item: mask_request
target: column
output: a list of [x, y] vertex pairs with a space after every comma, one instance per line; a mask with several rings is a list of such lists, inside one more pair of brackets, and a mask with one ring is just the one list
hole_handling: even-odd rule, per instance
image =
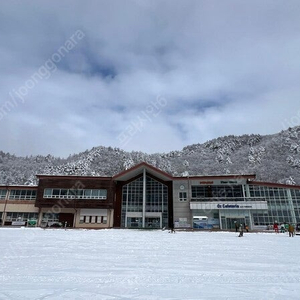
[[292, 222], [295, 224], [297, 223], [295, 213], [293, 202], [291, 194], [290, 189], [287, 189], [287, 195], [289, 206], [291, 213], [292, 218]]
[[37, 226], [40, 227], [41, 227], [43, 212], [43, 211], [41, 207], [39, 207], [39, 214], [37, 222]]
[[145, 228], [145, 220], [146, 204], [146, 170], [144, 167], [143, 172], [143, 203], [142, 220], [142, 228]]
[[[127, 228], [127, 222], [128, 216], [127, 218], [128, 206], [128, 183], [126, 186], [126, 206], [125, 210], [126, 208], [125, 216], [125, 220], [124, 227]], [[122, 196], [121, 201], [123, 201], [123, 193], [122, 191]], [[124, 188], [124, 186], [122, 189], [123, 192]], [[121, 216], [122, 214], [122, 209], [121, 211]], [[122, 223], [122, 220], [121, 221]]]
[[2, 215], [2, 226], [4, 226], [6, 218], [7, 213], [6, 212], [7, 202], [9, 198], [10, 191], [8, 189], [6, 190], [5, 203]]

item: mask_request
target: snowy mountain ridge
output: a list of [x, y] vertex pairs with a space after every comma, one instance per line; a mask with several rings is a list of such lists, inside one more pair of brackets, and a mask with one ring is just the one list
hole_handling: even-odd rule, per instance
[[172, 151], [168, 153], [161, 153], [149, 154], [137, 151], [127, 152], [117, 148], [99, 146], [78, 154], [71, 155], [67, 158], [58, 158], [51, 155], [41, 156], [19, 157], [0, 151], [0, 184], [8, 185], [17, 184], [33, 185], [37, 183], [36, 174], [98, 176], [112, 176], [137, 164], [144, 161], [174, 176], [199, 175], [242, 174], [257, 174], [257, 180], [300, 185], [300, 125], [272, 135], [263, 135], [256, 134], [237, 136], [231, 135], [217, 138], [201, 144], [195, 144], [184, 147], [181, 151]]

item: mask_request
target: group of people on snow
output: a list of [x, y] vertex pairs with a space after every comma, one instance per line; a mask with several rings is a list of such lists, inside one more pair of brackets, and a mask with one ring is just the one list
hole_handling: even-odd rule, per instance
[[280, 230], [280, 234], [281, 233], [289, 232], [287, 233], [289, 233], [289, 237], [293, 237], [295, 234], [295, 229], [294, 225], [290, 223], [291, 224], [287, 224], [283, 223], [280, 225], [280, 229], [279, 228], [279, 225], [276, 221], [273, 226], [273, 228], [275, 232], [275, 233], [279, 233], [279, 231]]

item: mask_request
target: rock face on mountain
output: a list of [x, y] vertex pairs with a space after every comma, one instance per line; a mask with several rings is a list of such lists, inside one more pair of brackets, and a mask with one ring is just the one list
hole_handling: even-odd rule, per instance
[[37, 184], [35, 174], [72, 175], [111, 176], [144, 161], [175, 176], [198, 175], [243, 174], [257, 174], [257, 180], [300, 185], [300, 125], [273, 135], [262, 136], [257, 134], [237, 136], [232, 135], [210, 140], [203, 144], [196, 144], [184, 147], [181, 151], [173, 151], [166, 153], [147, 154], [140, 152], [126, 152], [118, 148], [104, 147], [95, 147], [79, 154], [71, 155], [65, 159], [54, 157], [50, 155], [42, 156], [19, 157], [0, 151], [0, 184], [23, 184], [28, 185]]

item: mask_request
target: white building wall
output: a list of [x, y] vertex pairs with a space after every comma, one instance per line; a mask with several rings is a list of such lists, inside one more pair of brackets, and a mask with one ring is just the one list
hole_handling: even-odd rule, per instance
[[[174, 221], [175, 227], [179, 227], [186, 228], [192, 227], [192, 214], [190, 208], [190, 200], [191, 196], [190, 191], [190, 185], [189, 180], [185, 179], [183, 180], [177, 180], [173, 181], [173, 203]], [[187, 201], [180, 201], [179, 198], [179, 193], [182, 192], [186, 192], [187, 197]]]

